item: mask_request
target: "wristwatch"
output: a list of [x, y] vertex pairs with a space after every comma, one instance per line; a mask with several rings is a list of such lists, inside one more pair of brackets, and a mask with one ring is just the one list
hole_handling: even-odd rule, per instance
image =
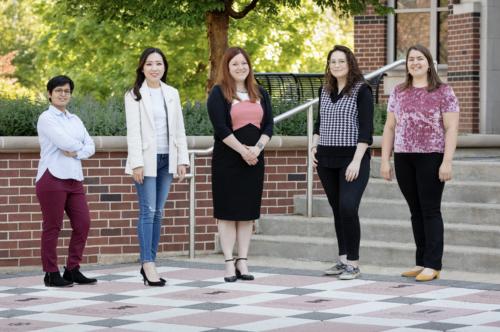
[[261, 150], [265, 149], [264, 148], [264, 144], [260, 142], [257, 142], [256, 146]]

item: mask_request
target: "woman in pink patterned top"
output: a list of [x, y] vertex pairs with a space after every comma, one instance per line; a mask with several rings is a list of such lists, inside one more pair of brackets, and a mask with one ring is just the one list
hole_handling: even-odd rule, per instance
[[416, 245], [416, 267], [402, 273], [406, 277], [416, 277], [416, 281], [428, 281], [439, 277], [442, 266], [443, 244], [443, 222], [441, 214], [441, 200], [445, 182], [452, 178], [452, 161], [456, 146], [459, 120], [459, 109], [457, 100], [451, 87], [441, 82], [434, 67], [432, 57], [429, 50], [419, 44], [409, 48], [406, 57], [406, 81], [395, 87], [389, 98], [387, 118], [383, 133], [382, 146], [381, 176], [390, 181], [394, 175], [390, 163], [390, 157], [394, 147], [395, 174], [399, 186], [409, 206], [414, 237]]

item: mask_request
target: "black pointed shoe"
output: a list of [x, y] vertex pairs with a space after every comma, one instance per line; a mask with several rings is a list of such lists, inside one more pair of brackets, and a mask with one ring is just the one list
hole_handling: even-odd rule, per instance
[[68, 270], [65, 266], [64, 268], [65, 272], [64, 270], [63, 278], [68, 281], [79, 284], [95, 284], [98, 280], [94, 278], [88, 278], [83, 275], [80, 271], [79, 268], [75, 268], [71, 270]]
[[46, 287], [71, 287], [73, 286], [73, 282], [66, 280], [62, 278], [59, 271], [55, 272], [46, 272], [44, 279], [44, 283]]
[[237, 258], [235, 262], [235, 270], [237, 279], [239, 279], [249, 281], [254, 280], [254, 276], [250, 274], [242, 274], [238, 268], [236, 266], [238, 261], [241, 260], [247, 260], [247, 258]]

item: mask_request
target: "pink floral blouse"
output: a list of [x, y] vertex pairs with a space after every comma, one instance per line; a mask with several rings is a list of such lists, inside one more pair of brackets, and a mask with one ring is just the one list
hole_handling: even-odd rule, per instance
[[419, 153], [444, 152], [445, 140], [442, 112], [459, 112], [459, 108], [457, 99], [451, 87], [443, 83], [439, 88], [429, 93], [425, 88], [410, 88], [403, 91], [400, 86], [395, 87], [390, 96], [387, 111], [395, 114], [396, 122], [394, 148], [394, 152], [415, 152]]

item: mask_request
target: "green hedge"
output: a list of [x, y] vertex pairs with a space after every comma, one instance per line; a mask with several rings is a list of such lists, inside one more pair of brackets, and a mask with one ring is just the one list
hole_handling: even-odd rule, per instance
[[[113, 97], [104, 102], [100, 102], [88, 97], [74, 97], [68, 108], [82, 119], [90, 134], [94, 136], [122, 136], [126, 134], [126, 130], [123, 101], [123, 97]], [[25, 99], [10, 100], [0, 98], [0, 136], [36, 136], [36, 122], [40, 113], [47, 109], [47, 103]], [[205, 102], [186, 102], [183, 107], [187, 135], [191, 136], [212, 135], [212, 127], [208, 117]], [[276, 125], [275, 130], [275, 135], [300, 136], [306, 134], [307, 118], [305, 111]], [[374, 121], [375, 135], [381, 135], [385, 119], [385, 105], [376, 105]], [[295, 107], [296, 103], [285, 101], [273, 100], [273, 112], [275, 116]]]

